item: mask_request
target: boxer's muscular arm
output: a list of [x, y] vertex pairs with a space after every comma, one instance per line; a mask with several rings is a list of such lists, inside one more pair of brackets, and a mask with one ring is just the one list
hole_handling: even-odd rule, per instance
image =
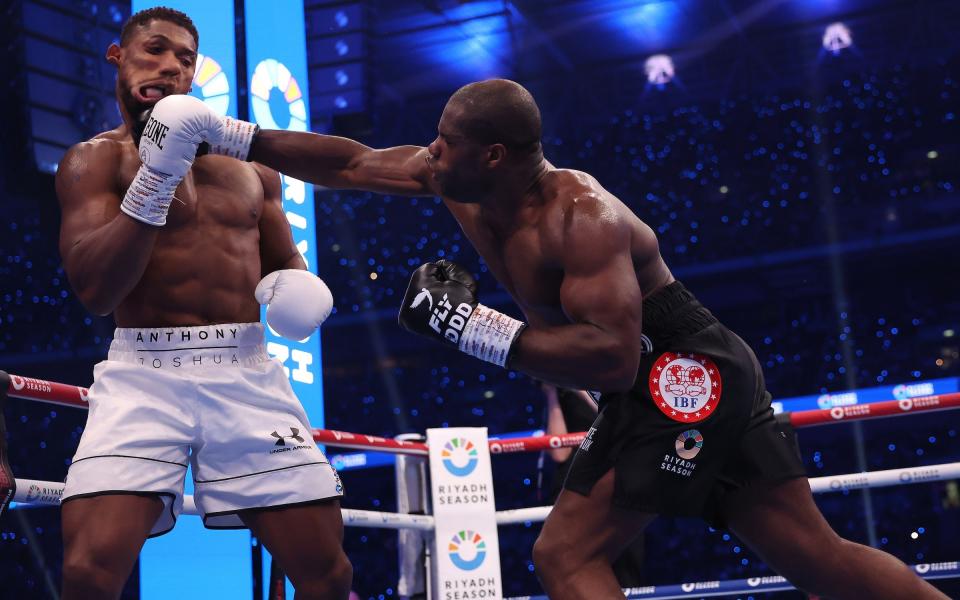
[[293, 240], [291, 228], [282, 207], [282, 188], [280, 178], [278, 173], [261, 165], [253, 164], [261, 179], [264, 191], [264, 207], [259, 223], [261, 267], [261, 277], [278, 270], [287, 269], [306, 269], [306, 265]]
[[412, 196], [430, 196], [438, 193], [425, 161], [427, 154], [426, 148], [415, 146], [402, 146], [379, 150], [370, 148], [351, 139], [310, 133], [273, 130], [260, 130], [247, 158], [300, 180], [336, 189], [360, 189], [378, 193]]
[[122, 153], [119, 143], [106, 140], [94, 140], [76, 145], [67, 152], [60, 164], [56, 178], [56, 190], [61, 208], [62, 218], [59, 245], [66, 273], [76, 294], [88, 310], [99, 315], [106, 315], [113, 311], [138, 283], [147, 266], [159, 229], [136, 220], [120, 211], [121, 198], [116, 183], [116, 170], [121, 161]]
[[[543, 383], [542, 388], [546, 398], [547, 412], [547, 419], [546, 434], [551, 436], [556, 435], [562, 435], [568, 433], [565, 419], [559, 401], [557, 388], [551, 384]], [[561, 463], [567, 460], [572, 453], [572, 449], [564, 447], [547, 449], [547, 453], [554, 462]]]
[[641, 314], [642, 298], [631, 255], [631, 231], [624, 219], [595, 198], [586, 195], [569, 208], [563, 220], [561, 262], [565, 273], [560, 292], [562, 307], [572, 324], [549, 327], [527, 327], [514, 344], [509, 365], [541, 379], [570, 387], [610, 391], [622, 391], [631, 388], [637, 375], [641, 352]]

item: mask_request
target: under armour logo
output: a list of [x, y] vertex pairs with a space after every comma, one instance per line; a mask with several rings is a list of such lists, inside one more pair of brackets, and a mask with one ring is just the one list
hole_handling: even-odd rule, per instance
[[432, 296], [429, 291], [425, 288], [421, 288], [421, 290], [414, 299], [411, 304], [409, 308], [415, 308], [421, 304], [425, 298], [428, 302], [428, 310], [432, 310]]
[[274, 431], [270, 434], [277, 439], [275, 446], [285, 446], [285, 439], [291, 439], [295, 440], [299, 443], [304, 443], [304, 439], [299, 435], [299, 429], [290, 426], [291, 435], [287, 436], [283, 436]]

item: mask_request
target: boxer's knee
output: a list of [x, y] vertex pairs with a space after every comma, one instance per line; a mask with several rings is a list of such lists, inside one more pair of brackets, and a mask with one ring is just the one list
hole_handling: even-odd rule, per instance
[[64, 561], [62, 574], [63, 582], [63, 600], [82, 599], [99, 599], [116, 598], [120, 596], [127, 576], [111, 566], [97, 560], [92, 556], [67, 556]]
[[347, 599], [350, 591], [353, 575], [352, 565], [344, 552], [340, 551], [328, 560], [309, 569], [301, 569], [295, 579], [291, 573], [290, 577], [296, 591], [297, 600], [330, 599]]
[[575, 558], [570, 548], [566, 548], [562, 540], [546, 532], [542, 532], [534, 544], [532, 554], [535, 570], [538, 577], [545, 582], [555, 581], [565, 573], [570, 572], [574, 566]]

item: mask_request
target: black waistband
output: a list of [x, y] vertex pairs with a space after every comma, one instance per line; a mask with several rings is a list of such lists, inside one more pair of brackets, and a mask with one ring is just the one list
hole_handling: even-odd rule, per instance
[[643, 299], [642, 329], [644, 334], [653, 339], [662, 339], [695, 333], [717, 322], [716, 318], [706, 309], [680, 281], [675, 281]]

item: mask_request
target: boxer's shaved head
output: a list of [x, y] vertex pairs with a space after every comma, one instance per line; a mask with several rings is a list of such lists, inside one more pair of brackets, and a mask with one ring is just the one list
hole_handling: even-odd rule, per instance
[[509, 150], [538, 150], [542, 131], [540, 111], [534, 98], [521, 84], [505, 79], [492, 79], [466, 85], [457, 90], [448, 101], [448, 107], [457, 106], [459, 115], [455, 125], [465, 137], [479, 144], [503, 144]]
[[518, 83], [503, 79], [492, 79], [467, 85], [457, 90], [448, 101], [438, 124], [438, 137], [429, 147], [430, 157], [428, 163], [435, 179], [439, 182], [442, 195], [460, 202], [476, 202], [491, 194], [498, 180], [502, 181], [506, 170], [515, 173], [517, 169], [534, 168], [543, 161], [541, 142], [541, 118], [539, 109], [532, 95]]

